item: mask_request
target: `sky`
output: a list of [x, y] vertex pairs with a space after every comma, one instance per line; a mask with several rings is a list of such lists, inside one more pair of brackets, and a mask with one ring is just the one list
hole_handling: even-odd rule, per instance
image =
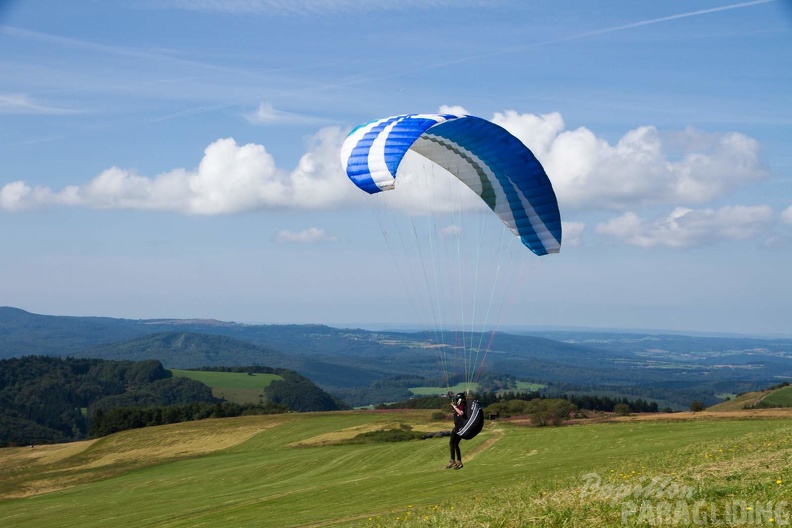
[[122, 0], [0, 0], [0, 304], [42, 314], [131, 318], [206, 318], [247, 323], [311, 323], [347, 326], [414, 324], [416, 315], [369, 199], [346, 178], [339, 157], [340, 145], [353, 126], [375, 119], [404, 113], [458, 111], [494, 121], [523, 141], [543, 164], [558, 197], [565, 234], [560, 254], [526, 258], [498, 322], [504, 326], [606, 328], [792, 336], [792, 4], [789, 0], [730, 1], [536, 0]]

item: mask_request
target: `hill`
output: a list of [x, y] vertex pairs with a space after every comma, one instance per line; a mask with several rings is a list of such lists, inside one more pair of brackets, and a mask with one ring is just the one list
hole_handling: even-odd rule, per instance
[[265, 367], [216, 368], [214, 372], [205, 372], [203, 377], [232, 388], [246, 385], [241, 380], [248, 381], [260, 376], [267, 380], [266, 385], [261, 384], [255, 401], [238, 403], [261, 404], [262, 408], [240, 408], [223, 404], [223, 400], [213, 396], [211, 388], [202, 381], [200, 375], [174, 377], [158, 360], [128, 361], [40, 356], [27, 356], [23, 358], [0, 360], [0, 446], [36, 444], [71, 441], [136, 427], [191, 420], [213, 416], [233, 416], [243, 412], [254, 413], [293, 411], [303, 412], [341, 410], [349, 407], [324, 391], [307, 379], [290, 370]]
[[779, 408], [792, 407], [792, 387], [785, 382], [782, 384], [763, 391], [757, 391], [745, 393], [738, 395], [734, 398], [707, 408], [711, 411], [733, 411], [758, 408]]
[[[367, 405], [408, 398], [411, 387], [445, 385], [433, 336], [422, 332], [378, 332], [355, 329], [342, 329], [319, 325], [250, 325], [209, 320], [139, 320], [46, 316], [6, 307], [0, 309], [0, 358], [36, 354], [127, 359], [157, 358], [168, 368], [263, 365], [294, 370], [350, 405]], [[488, 348], [485, 370], [544, 385], [543, 394], [602, 394], [614, 397], [651, 399], [663, 407], [686, 410], [693, 400], [712, 405], [721, 401], [719, 394], [754, 391], [792, 377], [792, 340], [591, 332], [549, 332], [524, 335], [497, 333]], [[459, 342], [467, 342], [471, 336], [459, 333]]]
[[70, 441], [85, 438], [96, 415], [116, 407], [170, 405], [200, 402], [211, 403], [219, 401], [212, 397], [210, 389], [202, 383], [185, 378], [175, 378], [156, 360], [139, 362], [30, 356], [18, 359], [0, 360], [0, 446]]
[[447, 443], [443, 438], [389, 443], [363, 443], [355, 439], [361, 432], [398, 428], [432, 431], [449, 426], [432, 420], [430, 411], [356, 412], [258, 416], [202, 421], [120, 433], [97, 440], [52, 446], [0, 449], [0, 524], [23, 527], [232, 526], [294, 527], [299, 526], [417, 527], [498, 526], [512, 528], [527, 526], [623, 526], [704, 524], [782, 524], [789, 518], [788, 487], [792, 479], [789, 410], [783, 419], [765, 418], [758, 409], [753, 420], [731, 413], [734, 418], [690, 418], [683, 421], [640, 420], [627, 417], [618, 422], [551, 428], [524, 427], [508, 421], [488, 422], [480, 436], [462, 444], [465, 467], [459, 471], [445, 470]]
[[792, 386], [786, 386], [774, 390], [769, 394], [759, 400], [755, 405], [755, 407], [767, 408], [782, 407], [792, 407]]
[[713, 411], [740, 411], [746, 409], [753, 408], [755, 403], [771, 391], [753, 391], [751, 392], [743, 393], [731, 399], [715, 405], [708, 407], [708, 410]]

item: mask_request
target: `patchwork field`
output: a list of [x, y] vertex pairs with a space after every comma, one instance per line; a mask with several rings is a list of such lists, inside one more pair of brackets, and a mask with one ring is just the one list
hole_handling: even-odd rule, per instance
[[360, 432], [406, 427], [428, 432], [448, 430], [448, 423], [431, 421], [432, 411], [367, 411], [259, 416], [212, 420], [128, 431], [93, 441], [0, 450], [0, 526], [29, 527], [192, 527], [196, 526], [273, 527], [322, 526], [500, 526], [622, 526], [673, 525], [673, 512], [737, 524], [740, 518], [780, 525], [790, 521], [787, 500], [792, 474], [792, 411], [775, 409], [771, 412], [685, 413], [686, 419], [650, 420], [640, 416], [622, 418], [615, 422], [539, 428], [508, 422], [489, 422], [478, 438], [461, 443], [465, 467], [459, 471], [443, 469], [447, 456], [447, 437], [394, 443], [351, 443]]

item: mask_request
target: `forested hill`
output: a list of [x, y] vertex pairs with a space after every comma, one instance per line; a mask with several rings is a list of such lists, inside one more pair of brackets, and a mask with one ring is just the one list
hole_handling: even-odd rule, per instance
[[0, 445], [16, 445], [30, 443], [45, 443], [78, 440], [87, 437], [92, 417], [97, 411], [122, 406], [165, 405], [198, 402], [216, 402], [209, 387], [202, 383], [185, 378], [176, 378], [157, 361], [135, 362], [117, 362], [89, 359], [67, 359], [39, 356], [0, 360]]
[[[158, 360], [138, 361], [114, 361], [80, 358], [60, 358], [48, 356], [28, 356], [0, 361], [0, 446], [60, 442], [83, 439], [90, 435], [101, 435], [123, 429], [244, 412], [323, 411], [345, 409], [346, 405], [319, 388], [309, 380], [290, 370], [264, 367], [245, 367], [244, 372], [276, 373], [281, 378], [265, 388], [266, 403], [248, 411], [235, 404], [229, 404], [213, 397], [211, 388], [201, 382], [185, 377], [175, 377]], [[140, 409], [150, 409], [149, 414], [141, 414]]]

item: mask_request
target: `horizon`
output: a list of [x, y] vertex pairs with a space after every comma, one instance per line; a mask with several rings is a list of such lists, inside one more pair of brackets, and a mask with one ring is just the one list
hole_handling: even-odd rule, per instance
[[[688, 332], [654, 328], [557, 326], [551, 325], [538, 326], [522, 325], [507, 325], [500, 328], [484, 328], [480, 327], [462, 330], [466, 332], [479, 333], [529, 334], [534, 333], [599, 333], [617, 335], [627, 334], [644, 335], [677, 335], [687, 337], [700, 337], [774, 340], [792, 339], [792, 334], [747, 334], [728, 332], [688, 331]], [[324, 322], [289, 323], [279, 322], [226, 320], [214, 318], [176, 318], [172, 317], [140, 318], [129, 318], [105, 316], [100, 314], [84, 315], [37, 313], [22, 308], [10, 306], [0, 306], [0, 309], [19, 310], [34, 316], [85, 318], [104, 318], [134, 321], [153, 321], [215, 323], [249, 326], [325, 326], [341, 330], [362, 330], [371, 332], [424, 333], [433, 331], [411, 323], [381, 323], [367, 322], [330, 323]], [[455, 330], [453, 327], [445, 330]]]

